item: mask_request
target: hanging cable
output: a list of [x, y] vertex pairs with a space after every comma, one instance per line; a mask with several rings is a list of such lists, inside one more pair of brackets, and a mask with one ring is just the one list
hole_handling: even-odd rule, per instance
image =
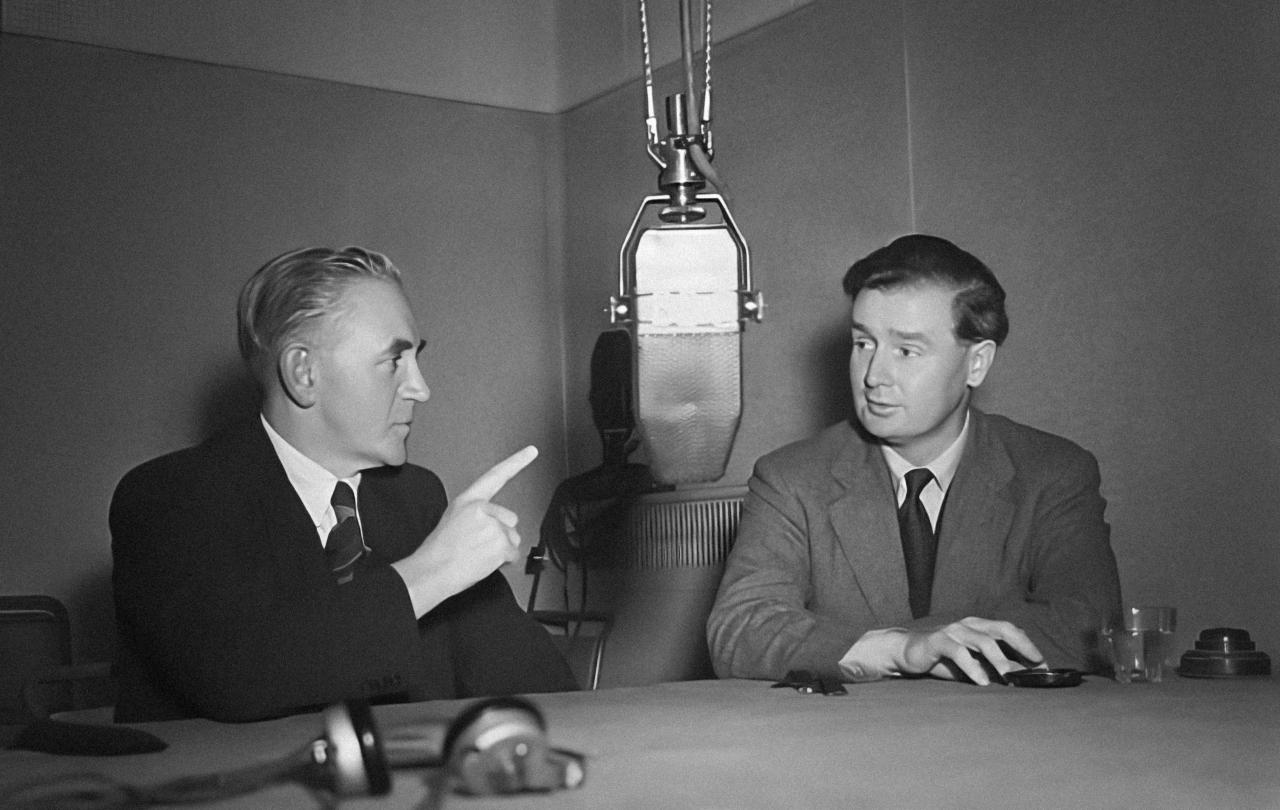
[[682, 0], [679, 7], [682, 66], [684, 73], [686, 93], [686, 113], [688, 121], [699, 124], [701, 120], [701, 105], [699, 105], [694, 83], [693, 60], [694, 51], [690, 2], [686, 0]]

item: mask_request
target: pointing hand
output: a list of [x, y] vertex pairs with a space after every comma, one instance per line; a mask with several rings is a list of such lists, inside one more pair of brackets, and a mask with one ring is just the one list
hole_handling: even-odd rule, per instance
[[517, 530], [518, 516], [512, 511], [491, 501], [508, 482], [537, 457], [538, 451], [534, 446], [527, 446], [486, 471], [450, 503], [436, 527], [413, 554], [393, 565], [405, 580], [413, 601], [416, 615], [420, 617], [440, 602], [480, 581], [502, 565], [518, 559], [521, 540]]

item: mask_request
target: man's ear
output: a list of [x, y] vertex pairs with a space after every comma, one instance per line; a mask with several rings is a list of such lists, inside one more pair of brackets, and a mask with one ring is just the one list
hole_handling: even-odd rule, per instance
[[291, 343], [280, 353], [277, 365], [277, 371], [282, 388], [293, 403], [301, 408], [309, 408], [315, 404], [316, 399], [315, 372], [312, 352], [305, 344]]
[[966, 383], [971, 388], [976, 388], [981, 385], [995, 360], [997, 349], [996, 343], [991, 340], [984, 340], [971, 344], [968, 348], [966, 354], [967, 372]]

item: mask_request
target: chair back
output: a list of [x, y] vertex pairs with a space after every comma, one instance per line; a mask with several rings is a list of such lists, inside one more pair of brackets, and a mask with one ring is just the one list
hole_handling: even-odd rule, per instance
[[[0, 600], [0, 724], [19, 724], [32, 719], [24, 701], [23, 688], [29, 680], [52, 667], [66, 666], [71, 663], [71, 639], [69, 618], [65, 606], [54, 597], [43, 595], [1, 595]], [[61, 684], [51, 696], [51, 701], [59, 707], [72, 708], [71, 684]]]

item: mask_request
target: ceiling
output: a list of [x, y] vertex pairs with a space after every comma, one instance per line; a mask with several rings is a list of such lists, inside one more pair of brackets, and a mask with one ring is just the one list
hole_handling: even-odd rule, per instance
[[[109, 0], [0, 0], [0, 28], [7, 33], [34, 36], [209, 63], [320, 79], [444, 99], [547, 113], [560, 113], [639, 76], [643, 70], [638, 0]], [[809, 4], [812, 0], [723, 0], [713, 3], [713, 42], [717, 43]], [[679, 59], [679, 0], [647, 0], [654, 67]], [[693, 0], [695, 15], [703, 3]]]

